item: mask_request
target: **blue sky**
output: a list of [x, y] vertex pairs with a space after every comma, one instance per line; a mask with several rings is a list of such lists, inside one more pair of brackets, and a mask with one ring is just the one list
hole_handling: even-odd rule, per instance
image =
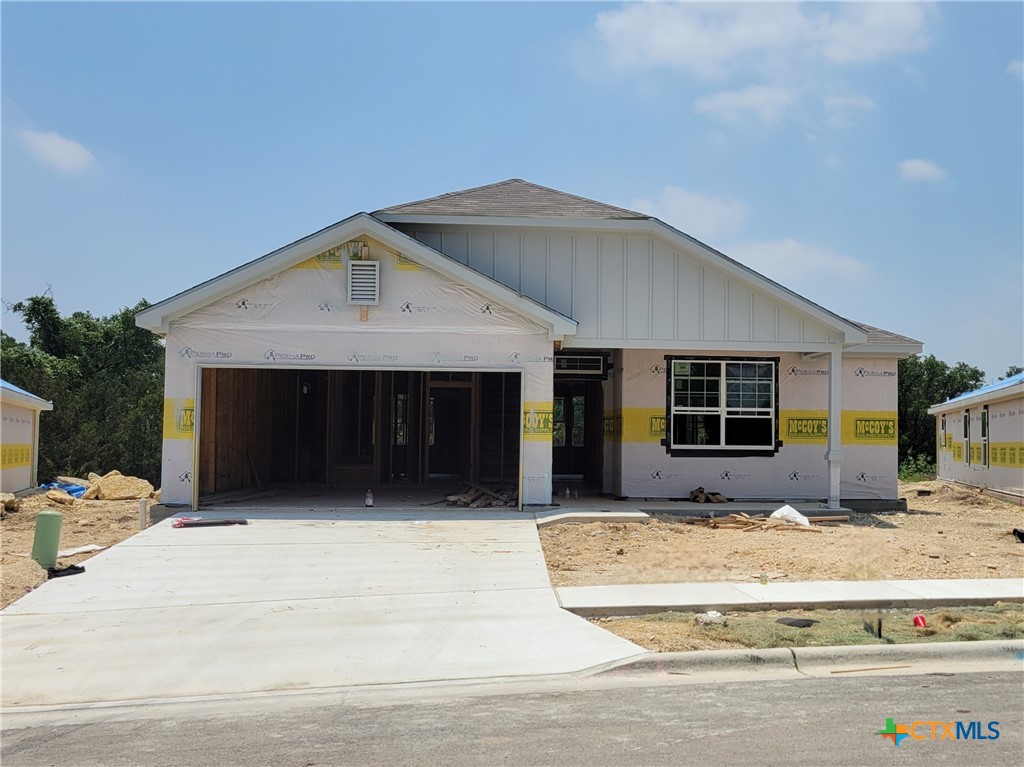
[[[2, 3], [2, 298], [11, 303], [51, 287], [61, 310], [107, 314], [146, 298], [153, 303], [355, 213], [514, 177], [653, 214], [845, 317], [918, 338], [941, 360], [977, 365], [993, 380], [1024, 355], [1024, 3], [805, 4], [297, 3], [66, 4]], [[3, 313], [3, 330], [25, 338], [14, 314]]]

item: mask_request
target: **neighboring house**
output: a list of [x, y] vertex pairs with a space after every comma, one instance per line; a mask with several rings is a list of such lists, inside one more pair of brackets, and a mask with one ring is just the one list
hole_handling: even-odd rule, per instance
[[35, 485], [37, 477], [40, 412], [53, 410], [52, 403], [0, 379], [0, 411], [2, 418], [0, 429], [0, 462], [2, 466], [0, 473], [0, 491], [12, 493]]
[[1020, 373], [929, 408], [928, 413], [936, 416], [937, 458], [937, 478], [998, 492], [1024, 503], [1024, 373]]
[[897, 497], [897, 360], [922, 351], [920, 342], [842, 318], [650, 216], [514, 179], [353, 216], [138, 313], [138, 324], [166, 337], [167, 356], [162, 490], [165, 501], [196, 503], [200, 495], [264, 484], [376, 485], [457, 476], [476, 482], [519, 484], [523, 504], [548, 504], [563, 478], [581, 478], [614, 497], [680, 498], [699, 485], [732, 498], [823, 499], [830, 503], [892, 503]]

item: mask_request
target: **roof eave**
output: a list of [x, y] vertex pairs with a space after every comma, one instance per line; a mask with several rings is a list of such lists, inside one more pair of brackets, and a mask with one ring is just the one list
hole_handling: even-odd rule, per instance
[[53, 403], [47, 400], [29, 394], [25, 394], [5, 388], [0, 387], [0, 399], [3, 403], [41, 411], [53, 411]]
[[1006, 400], [1024, 396], [1024, 381], [1001, 389], [981, 393], [974, 395], [965, 395], [928, 407], [927, 413], [934, 414], [963, 409], [973, 406]]
[[923, 343], [873, 343], [869, 342], [851, 346], [844, 349], [844, 355], [853, 356], [888, 357], [894, 357], [900, 359], [905, 359], [921, 353], [923, 349]]

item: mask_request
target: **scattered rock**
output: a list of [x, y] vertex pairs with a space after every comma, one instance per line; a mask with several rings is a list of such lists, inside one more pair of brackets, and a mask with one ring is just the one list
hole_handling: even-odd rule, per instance
[[161, 503], [161, 489], [156, 489], [152, 495], [152, 497], [155, 503]]
[[619, 556], [624, 555], [624, 550], [623, 548], [619, 548], [618, 550], [617, 548], [616, 555]]
[[99, 481], [103, 477], [91, 471], [88, 475], [88, 479], [90, 483], [94, 483]]
[[141, 478], [124, 476], [117, 472], [111, 472], [98, 481], [99, 493], [99, 500], [124, 500], [148, 498], [154, 491], [152, 484]]
[[82, 500], [95, 500], [99, 498], [100, 488], [98, 480], [96, 483], [90, 485], [86, 490], [81, 497]]
[[101, 478], [106, 478], [116, 476], [123, 476], [120, 474], [122, 473], [117, 470], [113, 470], [102, 476], [104, 477]]
[[4, 510], [17, 511], [19, 506], [19, 501], [13, 493], [8, 493], [0, 493], [0, 504]]
[[52, 489], [46, 492], [47, 499], [59, 504], [71, 504], [75, 501], [74, 497], [62, 490]]

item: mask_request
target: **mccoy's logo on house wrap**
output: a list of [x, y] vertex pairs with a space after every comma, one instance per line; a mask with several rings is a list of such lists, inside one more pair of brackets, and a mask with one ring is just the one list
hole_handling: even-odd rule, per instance
[[808, 417], [804, 418], [787, 418], [786, 425], [786, 435], [791, 438], [812, 437], [826, 437], [828, 433], [828, 418], [821, 418]]
[[346, 360], [353, 363], [376, 362], [395, 362], [399, 360], [399, 355], [382, 354], [384, 355], [372, 355], [356, 352], [352, 352]]
[[661, 375], [667, 373], [667, 366], [660, 364], [656, 363], [651, 365], [649, 369], [652, 374]]
[[190, 440], [194, 438], [195, 422], [194, 418], [195, 404], [194, 398], [182, 398], [164, 397], [163, 440]]
[[854, 422], [855, 437], [858, 439], [869, 440], [892, 440], [896, 438], [896, 433], [897, 423], [896, 419], [878, 418], [856, 418]]
[[271, 361], [288, 361], [292, 360], [311, 361], [316, 359], [316, 354], [293, 353], [283, 352], [273, 349], [269, 349], [263, 355], [264, 359]]
[[424, 313], [434, 311], [436, 311], [437, 307], [429, 306], [417, 306], [408, 301], [400, 305], [400, 312], [413, 314], [416, 313]]
[[338, 301], [333, 301], [328, 299], [321, 302], [317, 307], [319, 311], [324, 312], [340, 311], [344, 308], [345, 304]]
[[790, 366], [787, 371], [788, 375], [795, 376], [825, 376], [829, 375], [829, 370], [825, 369], [809, 369], [799, 368], [795, 366]]
[[191, 483], [192, 476], [191, 471], [185, 471], [178, 476], [178, 482]]
[[479, 360], [479, 355], [449, 355], [443, 354], [438, 351], [434, 351], [431, 355], [432, 360], [436, 364], [458, 362], [475, 362]]
[[183, 406], [176, 409], [176, 427], [179, 432], [194, 432], [194, 406]]
[[896, 377], [897, 373], [894, 371], [878, 371], [870, 370], [860, 367], [855, 372], [855, 377]]
[[909, 724], [898, 724], [893, 717], [887, 717], [885, 727], [875, 733], [885, 739], [889, 739], [897, 748], [907, 739], [918, 741], [948, 741], [975, 740], [994, 741], [1000, 738], [999, 726], [1000, 722], [992, 720], [984, 724], [980, 721], [949, 721], [919, 720]]
[[603, 418], [603, 436], [613, 438], [617, 438], [622, 436], [622, 416], [607, 416]]
[[649, 434], [653, 437], [666, 437], [666, 430], [667, 416], [649, 416]]
[[179, 352], [179, 356], [183, 358], [193, 359], [200, 358], [209, 358], [226, 359], [232, 356], [232, 352], [198, 350], [186, 345]]
[[534, 441], [546, 441], [551, 439], [553, 432], [553, 403], [547, 402], [524, 403], [523, 418], [523, 427], [524, 439]]
[[244, 297], [235, 302], [236, 309], [243, 310], [263, 310], [271, 308], [274, 304], [270, 303], [263, 303], [250, 301], [250, 300]]
[[730, 481], [747, 479], [753, 476], [750, 474], [743, 474], [727, 470], [720, 473], [720, 478], [724, 480]]

